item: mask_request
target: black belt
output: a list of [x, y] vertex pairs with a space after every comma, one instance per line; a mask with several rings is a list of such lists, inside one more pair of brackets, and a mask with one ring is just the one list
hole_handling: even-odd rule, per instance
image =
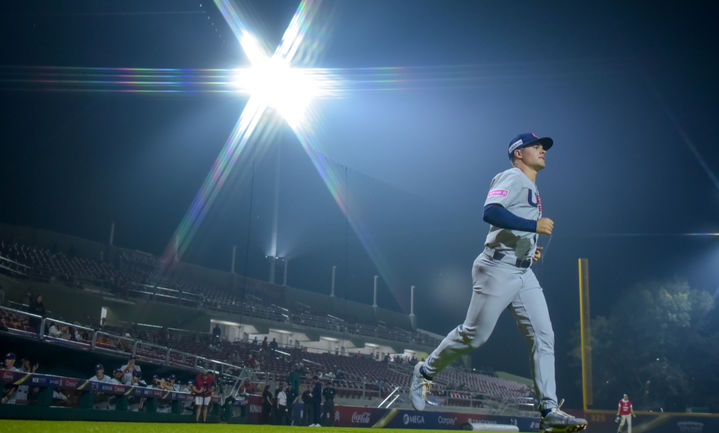
[[[521, 268], [527, 268], [531, 266], [532, 262], [532, 258], [527, 258], [523, 259], [517, 258], [514, 265]], [[491, 257], [495, 260], [503, 261], [506, 263], [513, 264], [509, 261], [505, 261], [503, 259], [508, 256], [498, 251], [494, 251], [493, 255]]]

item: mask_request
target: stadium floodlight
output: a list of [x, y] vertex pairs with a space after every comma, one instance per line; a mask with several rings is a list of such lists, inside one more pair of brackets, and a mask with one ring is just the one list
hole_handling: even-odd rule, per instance
[[293, 127], [299, 124], [304, 118], [304, 114], [312, 99], [320, 94], [319, 83], [305, 68], [292, 68], [288, 61], [277, 56], [255, 59], [251, 67], [236, 69], [232, 79], [233, 84], [237, 92], [248, 94], [262, 105], [272, 108], [277, 112]]
[[272, 55], [267, 51], [261, 41], [240, 22], [240, 13], [224, 0], [215, 0], [231, 28], [235, 32], [243, 52], [250, 63], [251, 67], [236, 69], [231, 79], [231, 84], [238, 93], [248, 94], [262, 106], [274, 109], [294, 128], [304, 119], [304, 114], [311, 100], [320, 94], [321, 83], [323, 75], [317, 73], [316, 69], [292, 67], [291, 63], [304, 36], [301, 23], [308, 12], [305, 3], [301, 4], [286, 31], [282, 41]]

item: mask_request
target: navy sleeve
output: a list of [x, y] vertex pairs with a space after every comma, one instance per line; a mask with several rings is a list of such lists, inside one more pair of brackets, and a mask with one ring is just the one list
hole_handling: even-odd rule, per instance
[[484, 213], [483, 217], [484, 221], [489, 223], [494, 226], [507, 229], [529, 232], [536, 232], [537, 225], [537, 221], [523, 218], [517, 216], [499, 204], [489, 204], [484, 207]]

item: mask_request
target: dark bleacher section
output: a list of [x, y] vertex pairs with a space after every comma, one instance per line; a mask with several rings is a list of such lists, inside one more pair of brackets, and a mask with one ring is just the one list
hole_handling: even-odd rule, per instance
[[378, 323], [348, 323], [340, 318], [316, 313], [307, 305], [282, 306], [269, 299], [229, 288], [196, 283], [165, 277], [158, 271], [161, 267], [160, 259], [147, 253], [120, 250], [111, 263], [103, 257], [99, 260], [79, 257], [66, 253], [0, 239], [0, 260], [24, 270], [22, 275], [10, 271], [11, 275], [27, 277], [45, 281], [56, 281], [72, 287], [94, 286], [111, 291], [121, 296], [135, 299], [150, 298], [163, 302], [202, 307], [210, 309], [231, 312], [281, 323], [294, 323], [299, 325], [338, 332], [348, 332], [358, 335], [420, 345], [433, 346], [439, 342], [428, 335]]

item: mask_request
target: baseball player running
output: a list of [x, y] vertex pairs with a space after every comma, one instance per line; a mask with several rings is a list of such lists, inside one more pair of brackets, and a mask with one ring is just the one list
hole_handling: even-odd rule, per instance
[[491, 224], [483, 252], [475, 259], [472, 270], [473, 292], [464, 322], [451, 331], [425, 361], [416, 364], [410, 383], [410, 401], [415, 410], [424, 409], [432, 378], [439, 373], [457, 357], [478, 348], [488, 340], [502, 311], [509, 306], [531, 349], [531, 368], [541, 416], [540, 432], [573, 432], [587, 428], [587, 421], [561, 411], [557, 403], [554, 358], [554, 336], [543, 291], [530, 266], [540, 258], [542, 248], [537, 246], [538, 234], [551, 235], [554, 224], [551, 219], [542, 217], [542, 205], [536, 182], [537, 173], [545, 167], [547, 150], [553, 145], [553, 140], [547, 137], [541, 138], [532, 132], [517, 135], [509, 144], [508, 155], [514, 167], [495, 175], [485, 202], [484, 220]]

